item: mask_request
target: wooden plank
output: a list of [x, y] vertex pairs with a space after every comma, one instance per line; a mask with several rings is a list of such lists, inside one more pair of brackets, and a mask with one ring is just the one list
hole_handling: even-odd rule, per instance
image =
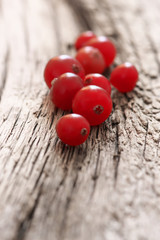
[[[143, 240], [158, 240], [160, 236], [160, 166], [159, 162], [160, 156], [160, 123], [160, 99], [159, 95], [160, 85], [159, 73], [160, 59], [159, 49], [160, 39], [159, 20], [159, 0], [148, 1], [142, 0], [127, 1], [123, 0], [86, 0], [58, 0], [28, 0], [24, 1], [16, 0], [0, 0], [0, 7], [0, 158], [0, 240], [73, 240], [103, 239], [110, 240], [138, 239]], [[106, 34], [115, 42], [118, 52], [115, 65], [125, 61], [130, 61], [137, 66], [140, 73], [140, 79], [134, 91], [126, 94], [122, 94], [113, 89], [112, 95], [114, 106], [112, 114], [106, 122], [97, 127], [92, 128], [90, 136], [86, 143], [75, 148], [66, 146], [60, 142], [56, 136], [55, 129], [56, 120], [65, 113], [60, 110], [56, 110], [49, 100], [47, 88], [43, 80], [43, 70], [47, 60], [51, 57], [62, 53], [74, 56], [75, 52], [72, 46], [75, 38], [80, 32], [87, 29], [93, 30], [98, 34]]]

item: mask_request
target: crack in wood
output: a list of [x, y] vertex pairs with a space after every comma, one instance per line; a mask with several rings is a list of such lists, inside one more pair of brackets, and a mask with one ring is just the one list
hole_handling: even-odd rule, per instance
[[114, 169], [114, 178], [115, 182], [114, 183], [116, 187], [118, 176], [118, 170], [120, 162], [120, 158], [121, 156], [119, 146], [119, 140], [118, 127], [118, 123], [116, 126], [116, 138], [115, 149], [115, 153], [113, 157], [115, 171]]
[[100, 146], [98, 143], [98, 148], [96, 162], [94, 174], [93, 173], [92, 179], [94, 182], [94, 188], [95, 190], [96, 182], [97, 178], [98, 180], [99, 175], [98, 170], [100, 158]]
[[29, 211], [25, 218], [21, 221], [18, 227], [16, 236], [15, 236], [14, 240], [23, 240], [25, 238], [26, 234], [30, 227], [33, 219], [34, 217], [35, 212], [38, 206], [40, 199], [42, 193], [43, 183], [42, 183], [37, 194], [37, 196], [32, 207]]
[[38, 122], [36, 121], [34, 126], [30, 137], [28, 141], [29, 144], [31, 140], [32, 139], [38, 125]]
[[26, 118], [24, 122], [22, 122], [21, 127], [21, 129], [17, 137], [17, 141], [19, 139], [22, 134], [22, 133], [29, 118], [29, 114], [31, 113], [28, 113]]
[[[18, 161], [17, 160], [13, 166], [12, 170], [10, 174], [10, 178], [12, 174], [13, 175], [17, 165], [18, 165]], [[20, 155], [23, 155], [25, 149], [25, 145], [24, 145], [21, 152], [20, 151]]]
[[97, 126], [96, 129], [96, 139], [98, 139], [99, 135], [99, 126]]
[[65, 234], [67, 219], [68, 218], [67, 214], [69, 210], [72, 200], [72, 197], [76, 188], [76, 186], [78, 179], [78, 172], [76, 172], [76, 174], [73, 180], [71, 189], [69, 195], [66, 199], [65, 205], [64, 208], [64, 212], [63, 219], [60, 225], [59, 232], [59, 240], [63, 239]]
[[10, 52], [8, 47], [4, 58], [4, 66], [3, 75], [1, 80], [0, 91], [0, 102], [2, 97], [2, 96], [4, 88], [5, 88], [6, 80], [7, 82], [8, 68], [9, 62]]
[[90, 201], [92, 199], [95, 192], [97, 183], [99, 176], [100, 169], [99, 171], [98, 171], [100, 159], [100, 146], [98, 143], [98, 148], [96, 162], [94, 173], [92, 176], [93, 184], [93, 186], [92, 191], [90, 197]]
[[[37, 187], [37, 186], [39, 183], [41, 178], [44, 173], [44, 170], [49, 158], [49, 157], [48, 155], [45, 159], [45, 160], [42, 166], [39, 174], [37, 179], [36, 180], [35, 185], [34, 183], [33, 192]], [[38, 156], [37, 154], [37, 160], [38, 158], [39, 154]], [[40, 150], [39, 153], [40, 155]]]
[[75, 11], [76, 15], [79, 19], [79, 23], [84, 27], [84, 29], [88, 30], [92, 30], [93, 29], [92, 24], [93, 26], [93, 20], [90, 14], [90, 12], [86, 7], [86, 6], [83, 1], [79, 0], [75, 1], [76, 0], [67, 0], [68, 3], [71, 8]]
[[143, 155], [144, 159], [146, 159], [145, 152], [146, 152], [147, 138], [149, 126], [149, 122], [147, 121], [146, 131], [145, 135], [144, 144]]
[[[25, 158], [23, 160], [19, 168], [19, 172], [18, 170], [19, 173], [23, 167], [29, 156], [29, 154], [34, 145], [35, 141], [37, 140], [37, 136], [36, 136], [31, 143], [26, 154], [25, 153]], [[39, 143], [40, 139], [39, 137], [37, 144]]]
[[51, 129], [53, 125], [55, 116], [55, 113], [53, 111], [51, 118], [49, 129]]
[[19, 119], [22, 109], [20, 109], [17, 115], [14, 123], [5, 141], [6, 143], [11, 136], [12, 135], [15, 128]]

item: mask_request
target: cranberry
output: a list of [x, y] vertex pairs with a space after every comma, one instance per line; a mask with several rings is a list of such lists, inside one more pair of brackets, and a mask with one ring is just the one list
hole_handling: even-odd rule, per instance
[[79, 50], [78, 51], [76, 55], [76, 59], [81, 63], [85, 70], [86, 74], [93, 73], [102, 73], [105, 69], [105, 62], [103, 57], [99, 50], [95, 48], [91, 47], [84, 47]]
[[87, 42], [86, 42], [85, 46], [91, 46], [97, 48], [102, 54], [105, 60], [106, 65], [107, 67], [113, 63], [111, 62], [113, 62], [116, 55], [116, 49], [114, 45], [107, 37], [103, 36], [99, 36], [99, 37], [92, 38], [92, 39]]
[[82, 116], [78, 114], [67, 114], [59, 119], [56, 125], [56, 131], [59, 138], [66, 144], [73, 146], [79, 145], [86, 141], [86, 140], [88, 137], [90, 130], [90, 126], [87, 120]]
[[109, 80], [104, 76], [100, 74], [94, 73], [96, 74], [89, 74], [85, 76], [84, 80], [84, 84], [85, 86], [90, 85], [95, 85], [100, 87], [107, 91], [110, 96], [111, 92], [111, 86]]
[[115, 68], [111, 74], [110, 79], [111, 84], [121, 92], [123, 93], [127, 92], [132, 91], [135, 86], [137, 81], [138, 81], [138, 73], [135, 67], [130, 63], [126, 62], [126, 63], [120, 65]]
[[109, 116], [111, 112], [112, 108], [112, 102], [111, 98], [107, 92], [103, 89], [97, 86], [92, 85], [88, 85], [90, 86], [87, 86], [78, 91], [73, 100], [72, 109], [74, 113], [76, 113], [80, 114], [86, 118], [89, 121], [90, 125], [97, 125], [105, 121]]
[[51, 99], [55, 105], [56, 106], [64, 110], [70, 110], [72, 107], [72, 101], [75, 95], [83, 86], [83, 82], [81, 78], [77, 75], [72, 73], [65, 73], [58, 77], [59, 78], [54, 79], [51, 89], [50, 93]]
[[53, 79], [58, 77], [62, 74], [68, 72], [74, 73], [78, 75], [82, 78], [84, 78], [85, 74], [84, 70], [81, 64], [75, 59], [67, 55], [62, 55], [55, 57], [51, 59], [50, 59], [45, 68], [44, 72], [44, 76], [46, 83], [50, 89], [51, 87], [51, 83]]
[[81, 33], [78, 37], [75, 42], [75, 47], [77, 50], [84, 46], [85, 43], [89, 40], [97, 36], [91, 31], [87, 31], [82, 33]]

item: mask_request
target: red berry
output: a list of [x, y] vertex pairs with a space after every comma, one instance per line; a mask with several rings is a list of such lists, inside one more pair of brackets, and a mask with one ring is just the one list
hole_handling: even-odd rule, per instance
[[83, 47], [86, 42], [95, 37], [97, 36], [91, 31], [87, 31], [82, 33], [81, 33], [78, 37], [75, 42], [75, 47], [77, 50], [82, 47]]
[[83, 143], [88, 137], [90, 130], [90, 126], [87, 120], [82, 116], [78, 114], [67, 114], [59, 119], [56, 125], [56, 131], [59, 138], [66, 144], [73, 146], [79, 145]]
[[68, 72], [74, 73], [78, 75], [83, 79], [85, 75], [84, 69], [83, 68], [79, 62], [75, 59], [67, 55], [62, 55], [55, 57], [51, 59], [50, 59], [45, 68], [44, 72], [44, 76], [46, 83], [50, 89], [51, 87], [51, 83], [53, 79], [58, 77], [62, 74]]
[[113, 63], [111, 62], [113, 62], [116, 55], [116, 50], [114, 45], [110, 40], [109, 41], [107, 37], [103, 36], [98, 36], [100, 37], [96, 37], [92, 39], [87, 42], [86, 42], [85, 46], [91, 46], [96, 48], [101, 52], [103, 56], [107, 67]]
[[100, 87], [107, 91], [107, 92], [110, 96], [111, 92], [111, 86], [109, 80], [104, 76], [100, 74], [94, 73], [96, 74], [89, 74], [85, 76], [84, 81], [84, 85], [86, 86], [91, 85], [95, 85]]
[[121, 92], [123, 93], [127, 92], [132, 91], [135, 86], [137, 81], [138, 81], [138, 73], [135, 67], [131, 63], [125, 62], [127, 63], [122, 64], [115, 68], [111, 74], [110, 79], [111, 84]]
[[83, 82], [81, 78], [77, 75], [72, 73], [65, 73], [58, 77], [59, 78], [54, 79], [51, 89], [50, 93], [51, 99], [55, 105], [56, 106], [64, 110], [70, 110], [72, 107], [72, 101], [75, 95], [83, 86]]
[[90, 125], [97, 125], [105, 121], [109, 116], [111, 112], [112, 108], [112, 102], [111, 98], [107, 92], [103, 89], [97, 86], [91, 85], [86, 87], [85, 87], [78, 91], [73, 100], [72, 109], [74, 113], [76, 113], [80, 114], [86, 118], [89, 121]]
[[81, 63], [85, 70], [86, 74], [93, 73], [102, 73], [105, 69], [105, 62], [103, 57], [99, 50], [95, 48], [91, 47], [84, 47], [79, 50], [78, 51], [76, 55], [76, 59]]

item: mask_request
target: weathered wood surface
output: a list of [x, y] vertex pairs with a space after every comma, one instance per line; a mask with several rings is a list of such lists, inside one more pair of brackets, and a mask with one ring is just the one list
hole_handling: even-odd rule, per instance
[[[0, 0], [0, 147], [0, 240], [121, 240], [160, 240], [160, 234], [160, 107], [160, 80], [159, 76], [160, 68], [160, 16], [159, 12], [160, 4], [159, 0], [135, 0], [131, 1], [121, 0], [24, 0]], [[98, 127], [94, 127], [87, 142], [81, 146], [74, 148], [63, 145], [57, 138], [55, 132], [55, 125], [57, 120], [64, 112], [54, 109], [47, 96], [48, 92], [47, 88], [43, 82], [43, 71], [46, 61], [53, 56], [64, 53], [74, 56], [74, 50], [71, 46], [76, 36], [82, 31], [90, 28], [100, 35], [104, 34], [110, 37], [116, 44], [118, 53], [115, 63], [119, 64], [125, 61], [130, 61], [137, 66], [140, 72], [140, 77], [137, 86], [133, 92], [126, 94], [121, 94], [114, 90], [112, 95], [114, 104], [113, 113], [105, 123]]]

